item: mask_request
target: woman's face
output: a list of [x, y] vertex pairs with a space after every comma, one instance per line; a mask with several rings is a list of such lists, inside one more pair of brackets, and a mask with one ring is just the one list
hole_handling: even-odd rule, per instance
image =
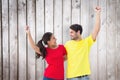
[[56, 46], [57, 45], [55, 36], [52, 34], [50, 41], [48, 41], [48, 45], [51, 46]]

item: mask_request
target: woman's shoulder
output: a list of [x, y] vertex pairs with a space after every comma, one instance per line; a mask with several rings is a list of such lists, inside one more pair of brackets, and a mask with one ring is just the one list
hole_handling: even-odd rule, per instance
[[64, 47], [64, 45], [62, 44], [57, 45], [60, 47]]

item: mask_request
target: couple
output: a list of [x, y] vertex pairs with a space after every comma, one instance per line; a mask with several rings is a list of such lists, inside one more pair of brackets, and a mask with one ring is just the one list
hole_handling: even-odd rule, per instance
[[41, 40], [37, 43], [37, 46], [34, 42], [31, 36], [29, 27], [26, 27], [26, 32], [28, 36], [28, 39], [32, 48], [34, 49], [37, 54], [37, 58], [39, 58], [41, 55], [43, 59], [45, 59], [48, 65], [49, 66], [45, 69], [44, 76], [43, 80], [64, 80], [64, 60], [67, 60], [67, 80], [89, 80], [90, 71], [89, 56], [90, 49], [92, 45], [95, 41], [97, 36], [100, 29], [100, 13], [101, 9], [100, 7], [96, 7], [95, 9], [96, 13], [96, 17], [95, 24], [93, 31], [90, 36], [86, 37], [88, 38], [82, 39], [81, 33], [82, 35], [82, 26], [77, 24], [74, 24], [70, 26], [70, 32], [71, 40], [66, 42], [65, 47], [62, 45], [57, 45], [55, 36], [50, 32], [46, 32], [43, 36]]

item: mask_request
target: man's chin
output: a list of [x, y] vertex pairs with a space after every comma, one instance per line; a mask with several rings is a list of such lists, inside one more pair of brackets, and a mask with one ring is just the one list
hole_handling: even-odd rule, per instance
[[71, 40], [74, 40], [74, 38], [71, 38]]

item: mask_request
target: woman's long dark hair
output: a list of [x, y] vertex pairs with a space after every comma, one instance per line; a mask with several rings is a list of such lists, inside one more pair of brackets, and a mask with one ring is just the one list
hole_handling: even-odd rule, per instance
[[46, 54], [47, 54], [45, 45], [48, 45], [48, 43], [46, 42], [50, 41], [52, 34], [51, 32], [46, 32], [43, 36], [41, 40], [39, 42], [38, 40], [37, 46], [39, 47], [41, 54], [36, 53], [36, 58], [39, 58], [41, 55], [43, 58], [43, 60], [46, 56]]

